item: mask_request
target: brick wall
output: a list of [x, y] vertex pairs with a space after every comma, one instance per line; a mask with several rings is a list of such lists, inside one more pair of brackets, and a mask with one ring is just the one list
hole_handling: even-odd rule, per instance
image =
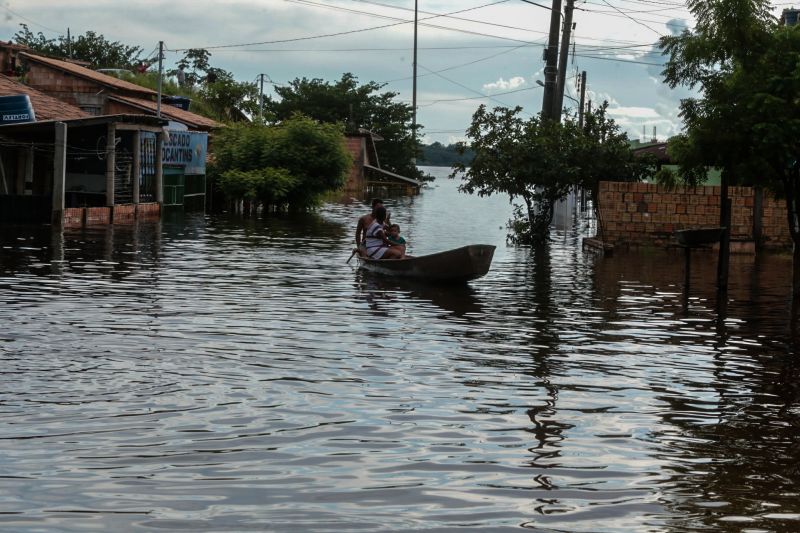
[[[112, 222], [111, 207], [93, 207], [91, 208], [65, 208], [63, 216], [63, 223], [65, 227], [80, 227], [87, 225], [109, 224]], [[134, 224], [137, 219], [148, 221], [159, 220], [160, 210], [158, 203], [144, 203], [139, 205], [129, 204], [118, 204], [113, 207], [113, 224]]]
[[160, 215], [160, 208], [158, 203], [139, 203], [136, 208], [136, 217], [141, 220], [157, 220]]
[[346, 148], [351, 154], [353, 161], [344, 189], [349, 192], [361, 192], [366, 189], [366, 185], [364, 175], [364, 159], [363, 157], [366, 140], [362, 137], [346, 137]]
[[63, 223], [64, 227], [83, 227], [84, 208], [65, 208], [63, 215]]
[[66, 102], [75, 105], [79, 105], [78, 101], [75, 93], [89, 93], [96, 94], [104, 88], [100, 85], [53, 69], [33, 62], [29, 62], [29, 69], [25, 76], [25, 80], [26, 84], [33, 88]]
[[85, 217], [85, 225], [109, 224], [111, 220], [111, 211], [109, 207], [91, 207], [85, 208], [86, 212]]
[[[671, 190], [659, 185], [643, 183], [600, 182], [598, 208], [604, 241], [613, 244], [634, 244], [667, 245], [675, 243], [674, 230], [719, 225], [720, 186], [683, 187]], [[782, 247], [791, 245], [785, 214], [785, 202], [773, 198], [765, 193], [763, 201], [762, 226], [762, 236], [765, 246]], [[731, 239], [746, 241], [753, 239], [753, 222], [754, 190], [749, 187], [729, 187], [729, 196], [732, 200]]]
[[131, 224], [135, 222], [136, 208], [135, 204], [122, 204], [114, 206], [113, 219], [113, 224]]

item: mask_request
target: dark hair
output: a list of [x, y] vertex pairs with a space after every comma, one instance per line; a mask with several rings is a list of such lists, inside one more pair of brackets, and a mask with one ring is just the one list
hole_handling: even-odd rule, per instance
[[400, 226], [397, 224], [391, 224], [389, 228], [391, 230], [397, 229], [398, 233], [400, 230]]
[[379, 204], [383, 204], [383, 200], [379, 198], [376, 198], [372, 199], [371, 205], [373, 209]]
[[374, 211], [374, 216], [377, 221], [377, 222], [382, 223], [385, 221], [387, 213], [386, 208], [383, 206], [378, 206]]

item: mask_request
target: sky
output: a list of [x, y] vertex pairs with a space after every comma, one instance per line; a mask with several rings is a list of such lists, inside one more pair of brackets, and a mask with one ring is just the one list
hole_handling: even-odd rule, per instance
[[[0, 0], [0, 40], [10, 40], [23, 23], [51, 39], [70, 31], [74, 36], [93, 29], [108, 39], [144, 48], [144, 56], [155, 57], [159, 40], [165, 43], [165, 70], [173, 67], [186, 48], [207, 48], [211, 53], [211, 65], [231, 71], [239, 81], [253, 81], [265, 73], [265, 93], [274, 94], [274, 87], [302, 77], [335, 81], [348, 71], [364, 83], [371, 81], [386, 83], [384, 90], [397, 92], [397, 99], [411, 104], [413, 91], [414, 0], [24, 0]], [[552, 0], [418, 0], [417, 121], [423, 126], [424, 142], [452, 143], [462, 139], [477, 106], [521, 106], [525, 117], [541, 112], [544, 62], [542, 56], [549, 26]], [[571, 52], [567, 73], [565, 107], [576, 108], [578, 73], [587, 71], [587, 98], [595, 104], [608, 100], [610, 114], [631, 139], [657, 138], [663, 140], [681, 131], [678, 102], [691, 94], [685, 89], [670, 90], [661, 80], [663, 58], [655, 45], [660, 36], [674, 34], [695, 23], [680, 0], [576, 0]], [[776, 16], [790, 3], [773, 3]]]

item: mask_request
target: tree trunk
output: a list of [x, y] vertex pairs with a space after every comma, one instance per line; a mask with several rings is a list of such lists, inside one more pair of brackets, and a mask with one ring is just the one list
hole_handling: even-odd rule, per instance
[[800, 191], [797, 186], [797, 179], [800, 172], [799, 168], [792, 168], [788, 176], [784, 181], [784, 185], [786, 197], [787, 221], [793, 243], [793, 262], [792, 266], [793, 276], [792, 295], [795, 300], [800, 299], [800, 227], [798, 227], [798, 205], [800, 205]]

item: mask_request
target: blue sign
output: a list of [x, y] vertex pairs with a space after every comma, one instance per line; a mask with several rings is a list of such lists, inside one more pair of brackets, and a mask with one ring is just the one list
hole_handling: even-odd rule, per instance
[[8, 124], [24, 122], [31, 122], [36, 120], [34, 111], [28, 95], [11, 95], [0, 97], [0, 124]]
[[206, 171], [205, 167], [208, 141], [208, 134], [204, 132], [197, 132], [166, 130], [162, 152], [162, 164], [184, 168], [184, 174], [191, 175], [204, 175]]

